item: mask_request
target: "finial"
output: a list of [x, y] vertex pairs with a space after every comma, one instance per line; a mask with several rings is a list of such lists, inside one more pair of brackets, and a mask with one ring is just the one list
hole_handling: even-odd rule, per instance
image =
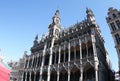
[[92, 10], [87, 7], [86, 8], [86, 12], [88, 15], [89, 11], [91, 13], [93, 13]]
[[55, 15], [55, 16], [59, 16], [59, 10], [57, 8]]
[[86, 6], [86, 10], [89, 10], [88, 6], [87, 8]]
[[38, 40], [38, 33], [35, 38], [35, 40]]

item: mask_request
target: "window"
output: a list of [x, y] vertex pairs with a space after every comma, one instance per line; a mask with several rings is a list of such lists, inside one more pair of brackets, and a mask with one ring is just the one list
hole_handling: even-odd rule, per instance
[[117, 14], [120, 15], [120, 12]]
[[116, 14], [113, 14], [113, 18], [116, 18]]
[[118, 20], [117, 19], [116, 23], [118, 27], [119, 29], [120, 27], [120, 21]]
[[116, 28], [114, 23], [110, 23], [111, 27], [113, 31], [117, 29]]
[[117, 44], [120, 44], [120, 38], [119, 34], [115, 34], [115, 37]]
[[110, 16], [109, 19], [110, 20], [111, 20]]

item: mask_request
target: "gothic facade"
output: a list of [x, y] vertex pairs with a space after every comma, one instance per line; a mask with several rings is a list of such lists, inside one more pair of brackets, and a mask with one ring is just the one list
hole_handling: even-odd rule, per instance
[[[111, 8], [108, 9], [108, 17], [106, 17], [106, 20], [108, 24], [113, 38], [115, 45], [116, 50], [118, 55], [118, 61], [119, 69], [120, 71], [120, 11], [118, 11], [118, 10], [111, 7]], [[119, 73], [120, 73], [120, 72], [119, 72]]]
[[62, 29], [60, 23], [60, 21], [59, 10], [56, 10], [55, 14], [52, 19], [52, 23], [50, 24], [48, 28], [49, 30], [49, 34], [47, 35], [43, 35], [41, 39], [42, 40], [38, 40], [38, 34], [35, 38], [33, 46], [31, 49], [31, 54], [25, 57], [25, 61], [24, 68], [22, 75], [22, 77], [20, 81], [109, 81], [111, 80], [110, 75], [110, 70], [109, 63], [108, 54], [104, 46], [104, 40], [102, 36], [101, 37], [101, 32], [98, 25], [97, 25], [93, 12], [89, 9], [87, 7], [86, 14], [87, 12], [87, 17], [86, 19], [71, 26], [65, 29]]

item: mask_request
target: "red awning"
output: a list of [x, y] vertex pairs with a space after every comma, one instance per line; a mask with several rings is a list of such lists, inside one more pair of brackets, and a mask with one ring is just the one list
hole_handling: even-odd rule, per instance
[[0, 81], [9, 81], [10, 71], [10, 69], [6, 68], [1, 62], [0, 65]]

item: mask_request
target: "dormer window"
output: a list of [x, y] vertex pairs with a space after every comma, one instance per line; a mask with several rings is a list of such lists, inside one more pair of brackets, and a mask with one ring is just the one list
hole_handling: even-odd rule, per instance
[[115, 37], [117, 44], [120, 44], [120, 38], [119, 34], [115, 34]]
[[117, 17], [116, 14], [112, 14], [114, 19], [115, 18]]
[[109, 19], [110, 20], [111, 20], [110, 16]]
[[117, 19], [116, 23], [118, 27], [119, 29], [120, 27], [120, 21], [118, 20]]

